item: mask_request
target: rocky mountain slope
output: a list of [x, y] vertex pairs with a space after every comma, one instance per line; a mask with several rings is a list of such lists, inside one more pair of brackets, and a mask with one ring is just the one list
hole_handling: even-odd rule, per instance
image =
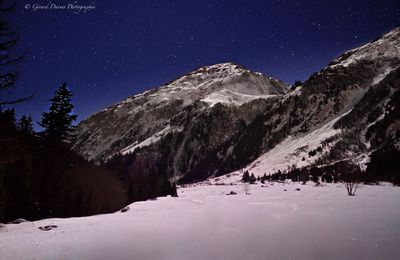
[[400, 118], [398, 97], [400, 93], [400, 27], [370, 43], [344, 53], [319, 72], [311, 76], [304, 84], [288, 94], [282, 103], [273, 109], [280, 118], [285, 117], [282, 127], [273, 129], [272, 131], [287, 131], [288, 135], [284, 140], [251, 163], [245, 168], [257, 175], [270, 174], [279, 170], [284, 171], [296, 167], [300, 168], [313, 165], [321, 166], [334, 163], [343, 160], [350, 160], [365, 170], [369, 161], [371, 153], [386, 145], [395, 144], [399, 141]]
[[87, 158], [99, 162], [118, 159], [131, 166], [131, 174], [154, 173], [165, 174], [182, 182], [190, 182], [231, 172], [246, 166], [261, 174], [286, 169], [293, 166], [306, 167], [312, 165], [323, 165], [351, 158], [357, 163], [364, 164], [368, 161], [371, 153], [398, 140], [400, 127], [398, 110], [400, 53], [400, 27], [372, 42], [344, 53], [319, 72], [312, 75], [303, 85], [289, 91], [282, 82], [250, 71], [233, 63], [219, 64], [201, 68], [162, 87], [139, 94], [94, 115], [78, 125], [75, 149]]
[[[251, 121], [255, 115], [254, 111], [259, 111], [288, 91], [288, 87], [282, 82], [258, 73], [252, 72], [238, 65], [231, 63], [225, 63], [203, 67], [158, 88], [133, 96], [118, 104], [113, 105], [83, 121], [77, 126], [77, 137], [74, 147], [86, 158], [100, 162], [104, 161], [119, 153], [124, 155], [132, 152], [139, 148], [147, 147], [158, 142], [169, 134], [176, 135], [180, 132], [188, 132], [188, 120], [198, 128], [195, 118], [210, 118], [209, 114], [214, 114], [222, 108], [231, 114], [225, 120], [233, 124], [239, 120]], [[217, 124], [213, 127], [223, 131], [227, 130]], [[213, 144], [217, 145], [219, 137], [215, 136]]]

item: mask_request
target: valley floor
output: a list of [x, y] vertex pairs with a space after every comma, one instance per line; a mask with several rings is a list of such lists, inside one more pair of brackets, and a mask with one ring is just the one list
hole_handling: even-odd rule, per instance
[[[5, 225], [0, 228], [0, 259], [191, 259], [384, 259], [398, 259], [400, 240], [400, 187], [394, 187], [388, 184], [377, 186], [361, 186], [354, 197], [347, 196], [343, 184], [331, 184], [318, 187], [311, 185], [267, 183], [264, 188], [259, 184], [250, 186], [250, 195], [245, 194], [243, 185], [198, 185], [179, 189], [179, 198], [164, 198], [131, 204], [128, 212], [87, 217], [63, 219], [47, 219], [39, 221]], [[48, 231], [43, 231], [37, 228], [51, 224], [58, 227]], [[238, 195], [225, 195], [234, 190]]]

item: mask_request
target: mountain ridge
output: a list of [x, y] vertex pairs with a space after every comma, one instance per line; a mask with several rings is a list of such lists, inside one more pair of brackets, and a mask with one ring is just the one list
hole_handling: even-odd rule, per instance
[[[398, 88], [397, 77], [400, 64], [400, 27], [394, 29], [377, 40], [344, 53], [331, 62], [319, 72], [315, 73], [300, 86], [290, 89], [278, 80], [253, 72], [233, 63], [224, 63], [202, 67], [154, 90], [147, 91], [110, 108], [112, 112], [105, 110], [106, 116], [82, 122], [78, 128], [78, 140], [75, 144], [75, 148], [86, 157], [103, 163], [117, 156], [130, 157], [129, 165], [136, 164], [134, 174], [148, 171], [166, 175], [175, 180], [190, 182], [235, 171], [248, 165], [264, 154], [273, 151], [276, 146], [289, 138], [311, 133], [327, 124], [335, 134], [319, 141], [322, 142], [304, 149], [300, 144], [296, 149], [303, 149], [299, 154], [315, 154], [312, 160], [304, 159], [308, 164], [295, 160], [297, 164], [307, 166], [340, 160], [347, 156], [356, 157], [379, 148], [366, 145], [369, 139], [380, 136], [384, 143], [390, 142], [390, 138], [381, 134], [381, 130], [369, 130], [373, 114], [363, 108], [356, 118], [361, 126], [350, 125], [347, 118], [354, 117], [354, 108], [362, 101], [368, 102], [375, 114], [382, 114], [382, 99], [388, 102], [393, 99]], [[389, 127], [393, 137], [398, 131], [396, 116], [391, 116], [392, 120], [382, 127]], [[107, 139], [121, 129], [120, 137], [108, 141], [109, 147], [101, 147], [104, 142], [104, 135]], [[374, 91], [383, 94], [378, 98]], [[270, 165], [269, 174], [275, 168]], [[134, 114], [132, 121], [129, 114]], [[102, 148], [97, 150], [96, 144]]]
[[[131, 120], [154, 121], [145, 123], [150, 123], [161, 124], [160, 127], [150, 130], [150, 135], [142, 131], [139, 138], [135, 138], [131, 142], [127, 141], [125, 147], [121, 147], [113, 153], [120, 151], [136, 142], [142, 141], [156, 133], [167, 127], [167, 121], [179, 113], [180, 110], [196, 102], [204, 103], [202, 107], [211, 107], [218, 103], [223, 103], [227, 105], [235, 105], [240, 106], [247, 102], [261, 98], [273, 98], [273, 96], [283, 94], [287, 92], [288, 88], [283, 82], [267, 77], [260, 73], [251, 71], [233, 63], [222, 63], [202, 67], [191, 72], [157, 88], [134, 95], [119, 103], [113, 105], [93, 115], [87, 119], [80, 122], [78, 126], [78, 140], [90, 130], [84, 127], [92, 120], [96, 121], [105, 113], [108, 121], [115, 121], [109, 125], [105, 124], [105, 127], [113, 128], [116, 120]], [[86, 152], [82, 154], [89, 159], [98, 159], [95, 157], [109, 147], [102, 147], [99, 151], [93, 151], [94, 155]], [[118, 139], [123, 138], [124, 133], [120, 133], [116, 139], [106, 140], [110, 147]], [[119, 125], [128, 129], [129, 125], [124, 125], [124, 121], [119, 123]], [[143, 112], [146, 113], [147, 119], [139, 115]], [[113, 154], [107, 154], [102, 158], [108, 158]], [[82, 145], [82, 142], [74, 146], [76, 147]], [[158, 110], [153, 114], [151, 110]]]

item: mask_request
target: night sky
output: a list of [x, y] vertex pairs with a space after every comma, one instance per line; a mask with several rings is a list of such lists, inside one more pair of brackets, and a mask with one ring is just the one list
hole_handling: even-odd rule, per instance
[[[69, 9], [59, 10], [49, 9], [33, 10], [33, 4], [47, 5], [50, 1], [38, 0], [20, 1], [10, 19], [13, 24], [19, 28], [22, 37], [20, 49], [27, 53], [15, 93], [22, 95], [36, 93], [32, 100], [15, 107], [18, 114], [31, 114], [35, 121], [39, 120], [42, 112], [49, 108], [49, 100], [58, 86], [66, 81], [74, 94], [75, 111], [80, 121], [93, 113], [127, 97], [164, 83], [201, 66], [230, 61], [243, 65], [252, 70], [262, 72], [291, 84], [296, 80], [304, 80], [342, 52], [365, 43], [396, 27], [400, 22], [400, 0], [368, 0], [346, 1], [321, 0], [315, 1], [219, 1], [215, 0], [203, 1], [184, 0], [180, 1], [144, 1], [78, 0], [78, 5], [91, 5], [96, 7], [84, 13]], [[67, 5], [75, 1], [53, 0], [54, 5]]]

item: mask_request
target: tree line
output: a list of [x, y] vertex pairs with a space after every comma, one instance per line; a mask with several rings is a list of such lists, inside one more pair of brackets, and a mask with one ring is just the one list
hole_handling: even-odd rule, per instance
[[0, 221], [8, 221], [18, 218], [23, 218], [32, 220], [50, 217], [64, 217], [88, 215], [115, 211], [123, 207], [127, 202], [126, 192], [121, 181], [106, 168], [96, 166], [85, 160], [71, 149], [71, 141], [73, 129], [72, 123], [77, 117], [72, 114], [71, 93], [64, 83], [56, 92], [51, 101], [51, 106], [49, 112], [44, 112], [40, 124], [44, 130], [37, 134], [33, 129], [31, 116], [22, 116], [17, 122], [14, 109], [0, 109], [0, 126], [2, 130], [0, 136], [1, 147], [0, 152]]
[[124, 174], [118, 174], [117, 166], [99, 166], [89, 162], [72, 150], [72, 145], [74, 125], [78, 115], [73, 114], [72, 93], [64, 82], [56, 91], [51, 101], [49, 111], [43, 113], [41, 119], [38, 123], [43, 130], [39, 132], [34, 131], [32, 119], [28, 114], [17, 119], [15, 114], [14, 105], [23, 102], [32, 97], [24, 97], [10, 98], [12, 91], [16, 85], [19, 72], [19, 65], [23, 59], [23, 55], [18, 55], [16, 51], [19, 40], [19, 33], [6, 22], [6, 15], [13, 10], [14, 5], [7, 5], [5, 0], [0, 0], [0, 222], [7, 222], [20, 218], [31, 220], [53, 217], [63, 217], [82, 216], [103, 213], [113, 212], [132, 202], [152, 198], [163, 195], [176, 195], [176, 186], [172, 184], [166, 176], [155, 175], [150, 172], [145, 176], [135, 176], [129, 174], [129, 170], [135, 167], [124, 165]]

